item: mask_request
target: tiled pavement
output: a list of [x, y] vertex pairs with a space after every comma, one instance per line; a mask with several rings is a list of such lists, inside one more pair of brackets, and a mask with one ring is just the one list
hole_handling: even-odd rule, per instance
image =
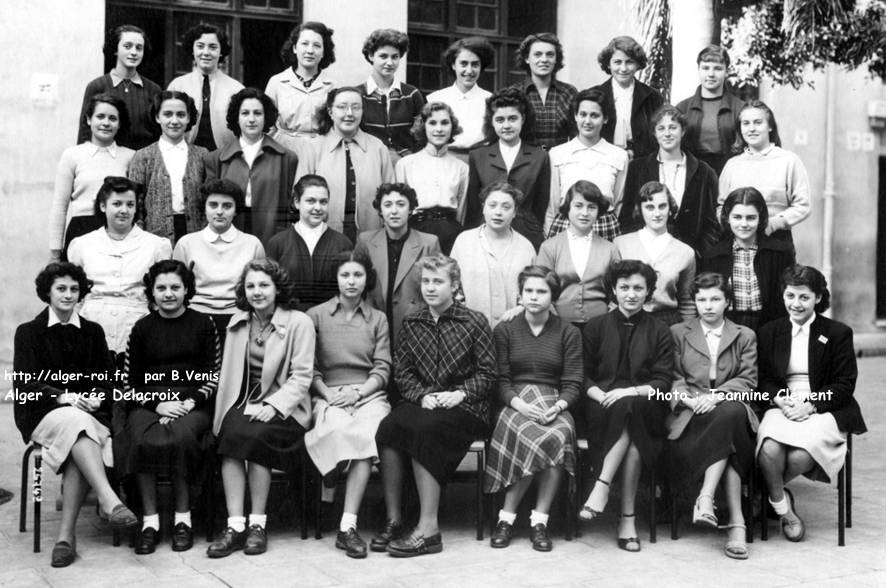
[[[137, 556], [127, 547], [112, 547], [110, 533], [91, 508], [84, 509], [78, 524], [78, 560], [66, 569], [52, 569], [48, 561], [60, 515], [53, 507], [60, 479], [45, 474], [42, 553], [31, 553], [32, 534], [18, 532], [19, 476], [23, 446], [12, 419], [12, 406], [0, 404], [0, 488], [14, 491], [14, 500], [0, 507], [0, 586], [152, 586], [164, 581], [190, 587], [215, 586], [300, 586], [458, 586], [462, 588], [477, 586], [740, 586], [886, 586], [886, 492], [886, 432], [886, 389], [886, 358], [873, 357], [860, 360], [860, 379], [857, 394], [871, 432], [854, 438], [853, 528], [847, 530], [847, 546], [836, 546], [836, 489], [802, 480], [792, 483], [800, 513], [808, 524], [807, 538], [800, 544], [786, 543], [772, 523], [769, 542], [760, 542], [758, 533], [748, 561], [727, 560], [722, 551], [726, 534], [699, 530], [682, 524], [680, 540], [671, 541], [667, 525], [660, 525], [657, 544], [649, 544], [646, 523], [640, 525], [643, 552], [635, 555], [618, 550], [615, 544], [615, 516], [609, 513], [584, 529], [582, 537], [571, 542], [564, 541], [561, 524], [554, 526], [555, 549], [546, 555], [532, 551], [524, 528], [508, 549], [494, 550], [475, 540], [472, 524], [473, 490], [470, 486], [451, 487], [442, 519], [445, 550], [442, 554], [403, 560], [372, 552], [367, 560], [350, 560], [334, 547], [334, 534], [327, 532], [323, 540], [301, 540], [294, 529], [270, 529], [270, 550], [262, 556], [248, 557], [239, 552], [223, 560], [208, 560], [202, 538], [191, 551], [178, 555], [164, 543], [153, 556]], [[378, 500], [378, 488], [371, 488], [368, 500]]]

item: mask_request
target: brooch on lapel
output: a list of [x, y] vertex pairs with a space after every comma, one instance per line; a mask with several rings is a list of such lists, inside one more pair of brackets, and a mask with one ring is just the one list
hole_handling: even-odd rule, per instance
[[828, 342], [828, 338], [826, 336], [822, 335], [821, 334], [818, 338], [818, 341], [823, 344], [825, 344]]

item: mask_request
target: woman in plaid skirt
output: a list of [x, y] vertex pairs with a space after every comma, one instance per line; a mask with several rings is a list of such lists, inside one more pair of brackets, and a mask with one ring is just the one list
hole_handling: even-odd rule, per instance
[[583, 375], [581, 340], [579, 330], [551, 312], [552, 305], [561, 292], [560, 279], [551, 269], [540, 266], [528, 266], [517, 277], [524, 312], [509, 322], [500, 323], [494, 331], [498, 369], [498, 397], [503, 406], [498, 414], [490, 445], [484, 484], [485, 492], [496, 492], [507, 487], [504, 504], [491, 540], [491, 547], [502, 548], [509, 545], [518, 506], [534, 478], [538, 476], [538, 494], [530, 518], [532, 547], [538, 551], [551, 551], [552, 544], [547, 532], [548, 514], [565, 471], [574, 476], [575, 456], [575, 425], [568, 408], [579, 399]]

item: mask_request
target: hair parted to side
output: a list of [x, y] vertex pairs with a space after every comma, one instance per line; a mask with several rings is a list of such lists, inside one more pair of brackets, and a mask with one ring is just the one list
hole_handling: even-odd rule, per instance
[[163, 103], [168, 100], [179, 100], [185, 104], [189, 119], [185, 128], [185, 132], [189, 131], [197, 122], [198, 116], [196, 105], [192, 97], [185, 92], [168, 90], [164, 90], [153, 97], [150, 112], [151, 119], [155, 120], [158, 116], [162, 108]]
[[648, 59], [645, 51], [642, 46], [633, 37], [627, 36], [617, 36], [611, 40], [603, 50], [598, 54], [598, 62], [602, 70], [607, 74], [611, 75], [610, 64], [611, 59], [615, 51], [621, 51], [638, 64], [638, 70], [642, 70], [647, 67]]
[[539, 278], [544, 280], [550, 289], [551, 293], [551, 303], [557, 302], [562, 291], [562, 284], [559, 276], [551, 269], [547, 267], [539, 265], [528, 265], [518, 275], [518, 288], [521, 293], [526, 282], [529, 278]]
[[646, 281], [647, 293], [646, 302], [650, 301], [654, 293], [657, 281], [657, 275], [654, 269], [649, 265], [639, 260], [633, 259], [623, 259], [612, 262], [606, 272], [604, 278], [604, 285], [609, 296], [614, 300], [615, 298], [614, 293], [619, 279], [627, 279], [634, 275], [640, 275]]
[[555, 65], [553, 69], [553, 77], [564, 67], [564, 53], [562, 45], [559, 39], [554, 33], [546, 32], [529, 34], [521, 42], [515, 52], [515, 66], [528, 74], [532, 72], [526, 61], [529, 57], [532, 45], [536, 42], [550, 44], [555, 47], [556, 57]]
[[239, 115], [243, 102], [248, 99], [257, 99], [262, 105], [264, 117], [263, 133], [268, 133], [272, 126], [276, 123], [278, 116], [278, 110], [272, 99], [261, 90], [254, 88], [244, 88], [233, 95], [230, 100], [226, 114], [226, 126], [238, 139], [242, 134], [239, 122]]
[[68, 262], [52, 262], [40, 271], [35, 279], [35, 287], [38, 298], [43, 302], [49, 304], [50, 300], [50, 290], [57, 279], [65, 277], [69, 277], [78, 283], [79, 289], [79, 302], [90, 292], [93, 282], [87, 278], [85, 271], [81, 266]]
[[411, 128], [411, 134], [415, 141], [417, 150], [423, 148], [427, 145], [428, 141], [426, 128], [427, 122], [434, 113], [442, 111], [447, 112], [451, 123], [451, 131], [448, 143], [454, 142], [455, 136], [463, 132], [458, 120], [450, 106], [443, 102], [435, 102], [428, 102], [423, 106], [419, 116], [415, 120], [414, 124]]
[[219, 41], [220, 53], [219, 63], [223, 63], [227, 56], [229, 56], [231, 51], [231, 46], [226, 33], [223, 29], [215, 25], [207, 23], [199, 23], [186, 31], [182, 38], [182, 45], [187, 51], [192, 52], [194, 43], [205, 34], [215, 35]]
[[409, 39], [406, 33], [393, 29], [387, 28], [385, 29], [376, 29], [367, 37], [362, 48], [362, 53], [367, 62], [371, 62], [371, 56], [380, 48], [386, 46], [391, 46], [397, 49], [402, 58], [409, 50]]
[[415, 265], [421, 270], [426, 270], [434, 272], [445, 271], [449, 277], [454, 291], [461, 282], [461, 276], [459, 264], [455, 259], [441, 253], [420, 258]]
[[374, 289], [377, 281], [377, 273], [369, 256], [361, 251], [353, 250], [337, 253], [333, 258], [334, 267], [336, 274], [343, 265], [350, 262], [356, 263], [362, 266], [366, 274], [366, 283], [361, 296], [364, 300], [367, 297], [368, 293]]
[[831, 297], [826, 278], [819, 270], [811, 266], [796, 264], [785, 269], [780, 278], [780, 288], [783, 294], [787, 286], [799, 287], [804, 286], [808, 287], [816, 296], [820, 296], [821, 300], [815, 305], [814, 310], [817, 313], [825, 312], [830, 306], [830, 299]]
[[725, 236], [734, 237], [729, 222], [729, 218], [733, 208], [738, 204], [752, 206], [757, 210], [759, 218], [759, 222], [756, 233], [757, 239], [761, 239], [765, 236], [769, 218], [768, 209], [765, 199], [757, 189], [752, 187], [740, 187], [729, 193], [722, 206], [720, 217], [720, 222]]
[[153, 288], [158, 277], [163, 274], [171, 273], [179, 276], [185, 288], [184, 304], [186, 308], [196, 292], [194, 272], [181, 261], [172, 259], [166, 259], [157, 262], [152, 265], [144, 275], [142, 280], [148, 302], [149, 308], [156, 309], [157, 305], [153, 295]]
[[727, 302], [731, 304], [734, 300], [734, 292], [730, 281], [720, 273], [712, 272], [703, 272], [696, 275], [690, 287], [690, 292], [693, 299], [702, 289], [716, 288], [722, 291]]
[[277, 261], [267, 258], [263, 258], [250, 261], [244, 267], [235, 287], [235, 304], [238, 309], [246, 311], [252, 310], [245, 293], [245, 278], [250, 271], [264, 273], [270, 277], [276, 287], [276, 297], [275, 302], [276, 306], [288, 310], [295, 310], [298, 303], [295, 291], [288, 274]]
[[405, 197], [409, 202], [409, 211], [411, 212], [418, 207], [417, 193], [413, 188], [406, 183], [398, 182], [387, 182], [380, 185], [377, 190], [372, 204], [375, 209], [381, 211], [381, 202], [384, 197], [392, 193], [397, 193]]
[[291, 30], [287, 39], [281, 48], [280, 53], [281, 60], [287, 65], [292, 66], [297, 66], [297, 59], [293, 49], [297, 42], [302, 32], [308, 30], [316, 33], [321, 36], [323, 45], [323, 56], [318, 65], [318, 72], [325, 69], [336, 61], [335, 52], [335, 45], [333, 39], [333, 29], [327, 27], [324, 23], [315, 21], [307, 21], [295, 27]]
[[521, 141], [534, 142], [535, 114], [525, 94], [516, 88], [506, 88], [487, 97], [483, 129], [486, 140], [491, 143], [498, 140], [493, 124], [493, 120], [496, 110], [509, 107], [515, 108], [523, 117], [523, 122], [520, 134]]

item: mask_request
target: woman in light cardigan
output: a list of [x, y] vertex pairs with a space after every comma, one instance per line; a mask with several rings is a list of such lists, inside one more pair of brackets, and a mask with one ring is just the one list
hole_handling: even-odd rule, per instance
[[634, 215], [642, 217], [645, 226], [640, 230], [614, 238], [614, 243], [623, 259], [638, 259], [650, 265], [658, 275], [655, 291], [644, 309], [670, 326], [695, 317], [695, 308], [690, 291], [696, 268], [694, 249], [670, 235], [668, 230], [670, 221], [679, 209], [666, 185], [653, 181], [645, 183], [640, 191]]

